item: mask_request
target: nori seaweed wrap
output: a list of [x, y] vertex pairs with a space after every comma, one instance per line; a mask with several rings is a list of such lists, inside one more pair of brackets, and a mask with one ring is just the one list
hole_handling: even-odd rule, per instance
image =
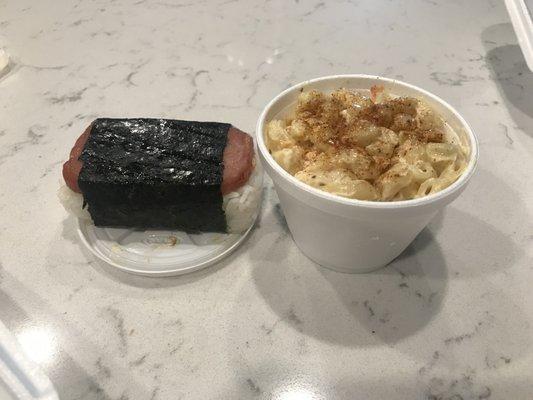
[[194, 233], [204, 231], [227, 232], [227, 225], [223, 205], [221, 186], [223, 178], [223, 156], [230, 124], [211, 122], [183, 121], [163, 119], [122, 119], [100, 118], [93, 122], [91, 132], [79, 158], [83, 163], [78, 179], [78, 183], [95, 226], [173, 229]]

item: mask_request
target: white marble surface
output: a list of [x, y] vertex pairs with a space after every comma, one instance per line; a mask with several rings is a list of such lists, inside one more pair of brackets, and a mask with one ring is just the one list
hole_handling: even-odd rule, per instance
[[[7, 0], [0, 2], [0, 45], [12, 56], [11, 70], [0, 78], [0, 317], [39, 361], [57, 387], [62, 399], [277, 399], [286, 400], [329, 399], [531, 399], [533, 395], [533, 226], [533, 75], [528, 72], [504, 8], [500, 1], [280, 1], [133, 0], [57, 1]], [[353, 276], [322, 270], [299, 253], [288, 234], [273, 190], [267, 187], [261, 224], [242, 248], [216, 267], [183, 278], [145, 279], [116, 274], [102, 268], [80, 249], [73, 223], [55, 198], [62, 164], [75, 138], [95, 116], [151, 116], [228, 121], [251, 132], [262, 106], [282, 89], [307, 78], [338, 73], [368, 73], [400, 78], [433, 91], [457, 107], [478, 133], [482, 150], [478, 172], [466, 192], [430, 225], [395, 263], [373, 274]]]

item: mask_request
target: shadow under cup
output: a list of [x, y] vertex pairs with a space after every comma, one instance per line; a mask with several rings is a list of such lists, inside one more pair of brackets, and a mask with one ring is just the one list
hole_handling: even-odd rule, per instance
[[[368, 75], [340, 75], [320, 78], [300, 83], [284, 91], [268, 104], [259, 118], [256, 131], [260, 158], [265, 170], [272, 179], [294, 241], [303, 253], [318, 264], [342, 272], [368, 272], [387, 265], [407, 247], [438, 211], [455, 199], [464, 189], [474, 171], [478, 156], [478, 147], [476, 137], [466, 122], [455, 109], [438, 97], [422, 89], [400, 81]], [[298, 95], [303, 91], [314, 89], [325, 92], [330, 92], [339, 88], [367, 90], [374, 85], [380, 85], [394, 95], [420, 98], [439, 113], [456, 134], [459, 141], [469, 150], [467, 167], [459, 179], [446, 189], [422, 198], [403, 201], [377, 202], [348, 199], [315, 189], [299, 181], [279, 166], [269, 153], [264, 140], [266, 124], [273, 119], [284, 118], [296, 104]]]

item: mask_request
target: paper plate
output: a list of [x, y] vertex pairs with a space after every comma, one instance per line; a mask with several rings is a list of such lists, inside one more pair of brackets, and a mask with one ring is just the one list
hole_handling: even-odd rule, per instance
[[255, 223], [256, 215], [254, 222], [246, 232], [239, 234], [206, 233], [198, 234], [189, 234], [179, 231], [143, 230], [108, 228], [96, 227], [90, 222], [78, 219], [78, 233], [81, 240], [88, 249], [100, 260], [111, 266], [123, 271], [139, 275], [152, 276], [172, 276], [192, 272], [210, 266], [227, 256], [243, 242], [252, 229]]

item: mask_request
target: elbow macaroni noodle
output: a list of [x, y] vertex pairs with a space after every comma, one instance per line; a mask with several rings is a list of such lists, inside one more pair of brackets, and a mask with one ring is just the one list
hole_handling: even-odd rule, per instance
[[266, 130], [266, 144], [272, 156], [281, 167], [301, 181], [311, 186], [339, 196], [363, 200], [390, 201], [413, 199], [440, 191], [455, 182], [465, 169], [467, 162], [465, 149], [448, 137], [447, 133], [450, 129], [438, 114], [416, 98], [403, 97], [393, 98], [380, 87], [373, 86], [369, 96], [345, 89], [340, 89], [328, 95], [315, 91], [301, 92], [293, 119], [269, 121]]

